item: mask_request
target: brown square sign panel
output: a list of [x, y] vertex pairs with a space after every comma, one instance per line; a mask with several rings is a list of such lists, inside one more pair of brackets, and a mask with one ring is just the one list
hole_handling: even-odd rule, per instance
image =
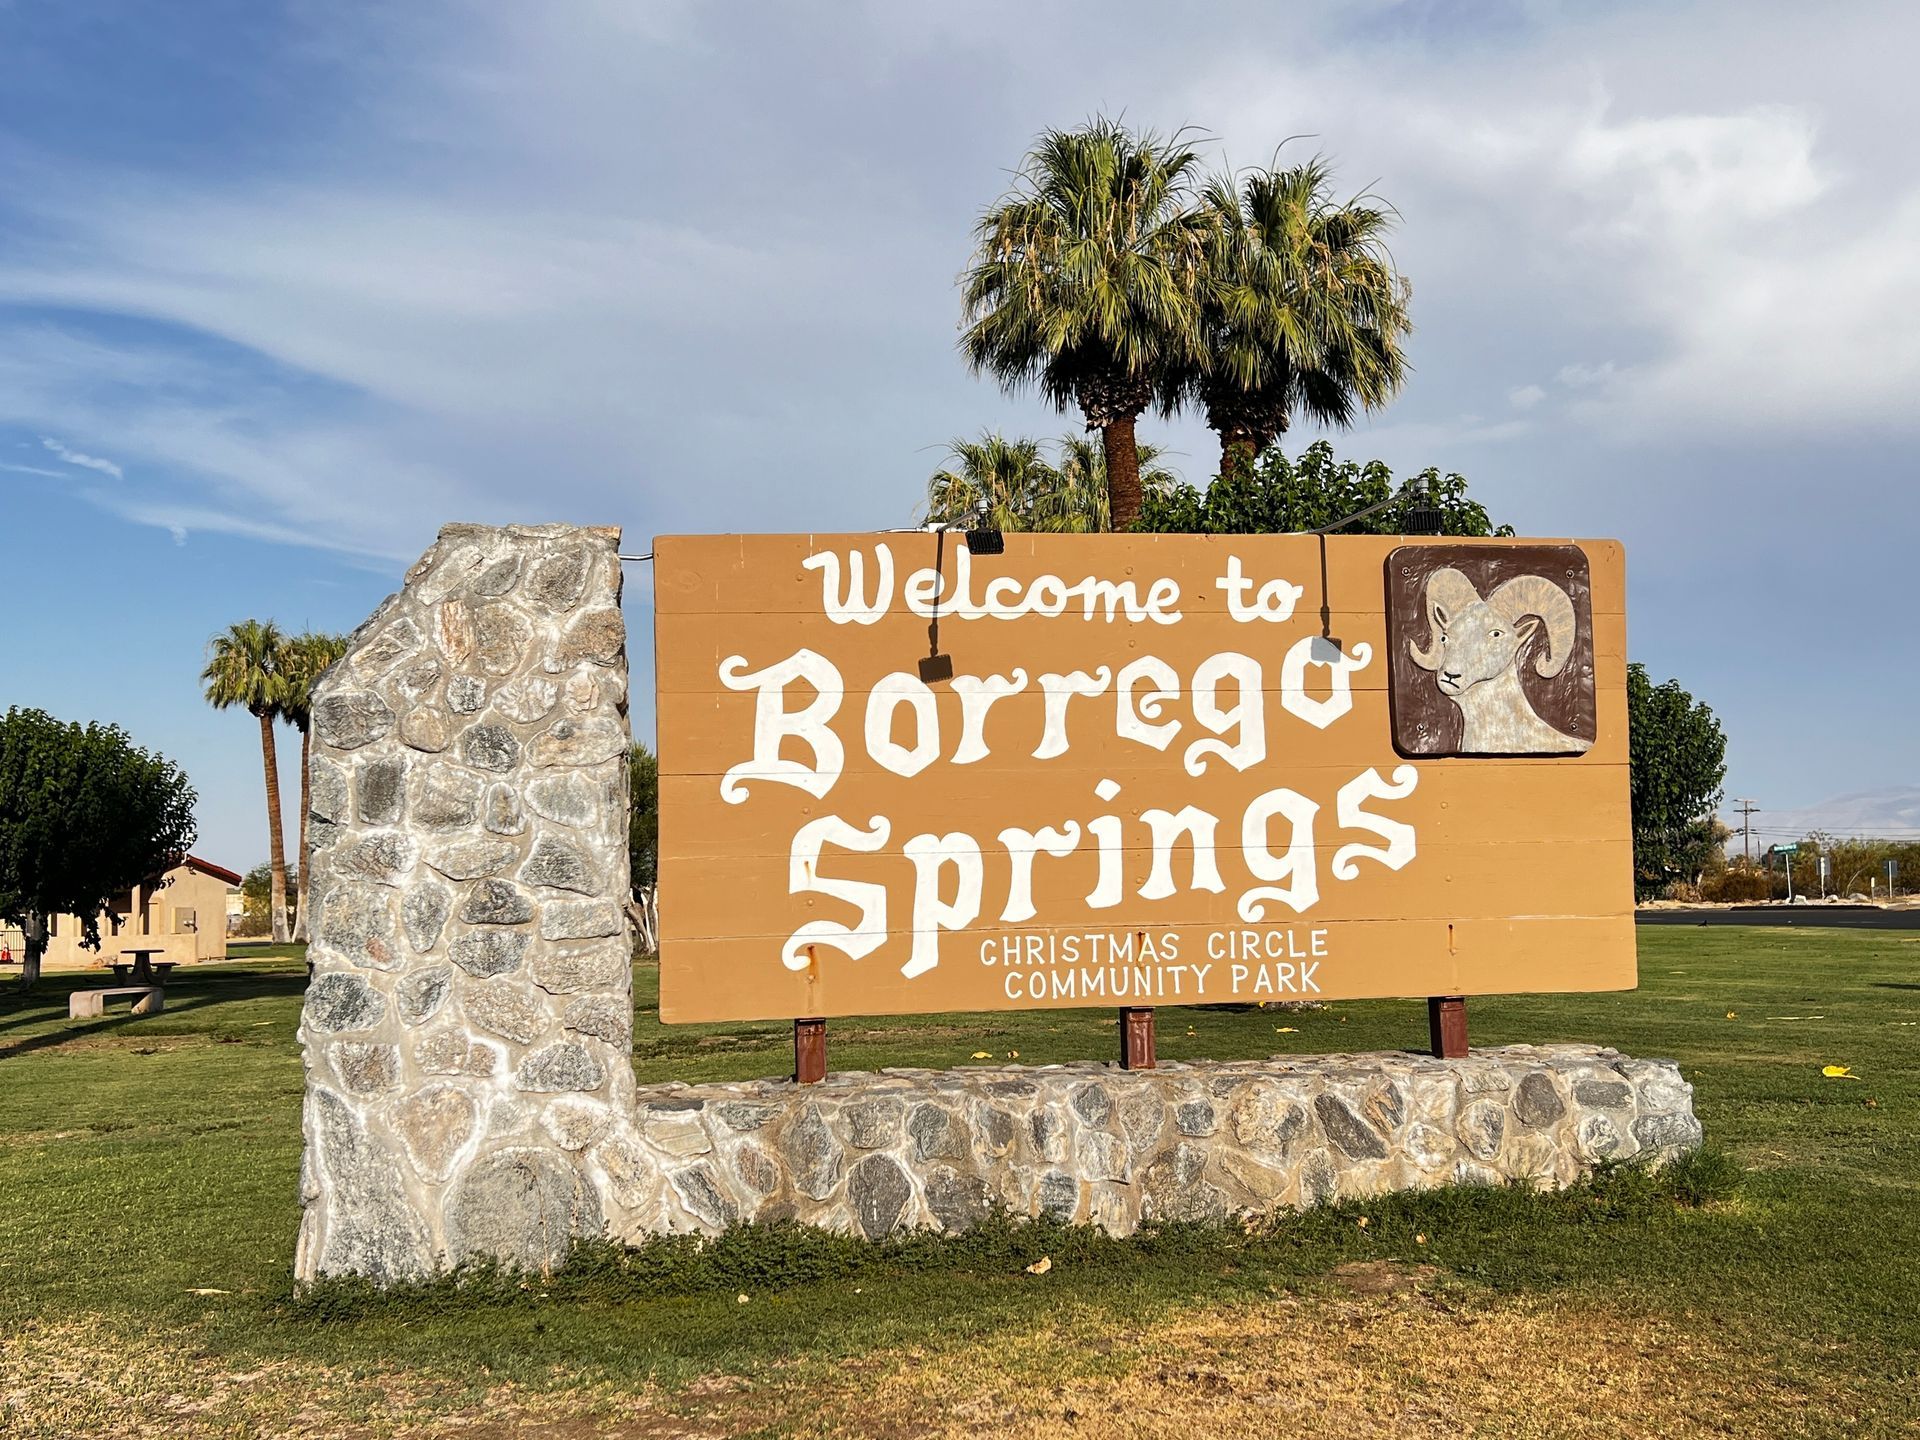
[[1578, 545], [1469, 546], [1434, 543], [1401, 546], [1389, 554], [1386, 570], [1391, 710], [1396, 748], [1408, 757], [1578, 755], [1590, 749], [1597, 735], [1592, 604], [1588, 556]]

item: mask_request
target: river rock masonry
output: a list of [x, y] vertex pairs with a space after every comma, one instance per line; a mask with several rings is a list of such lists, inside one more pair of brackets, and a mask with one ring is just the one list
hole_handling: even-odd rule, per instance
[[604, 1233], [604, 1177], [587, 1153], [596, 1141], [631, 1123], [629, 882], [627, 677], [617, 530], [557, 526], [497, 528], [450, 525], [319, 684], [313, 706], [308, 876], [313, 974], [301, 1026], [306, 1062], [304, 1210], [295, 1268], [302, 1278], [351, 1272], [385, 1280], [419, 1276], [485, 1254], [538, 1265], [559, 1258], [572, 1236]]

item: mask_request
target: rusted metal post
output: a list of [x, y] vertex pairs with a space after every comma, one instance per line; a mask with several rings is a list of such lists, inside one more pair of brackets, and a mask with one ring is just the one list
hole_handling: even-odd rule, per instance
[[1120, 1046], [1120, 1062], [1123, 1068], [1131, 1070], [1154, 1068], [1156, 1063], [1155, 1046], [1155, 1013], [1152, 1007], [1121, 1007], [1119, 1014]]
[[1440, 996], [1428, 998], [1428, 1011], [1431, 1053], [1437, 1058], [1464, 1058], [1468, 1053], [1468, 1030], [1465, 998], [1457, 996]]
[[795, 1067], [794, 1078], [797, 1083], [809, 1084], [821, 1082], [827, 1074], [826, 1053], [826, 1020], [822, 1018], [806, 1018], [793, 1021]]

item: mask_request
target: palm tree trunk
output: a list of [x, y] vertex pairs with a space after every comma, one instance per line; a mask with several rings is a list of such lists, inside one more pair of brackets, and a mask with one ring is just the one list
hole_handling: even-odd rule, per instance
[[286, 870], [283, 829], [274, 729], [274, 717], [270, 711], [259, 714], [270, 836], [271, 907], [273, 941], [278, 944], [287, 944]]
[[1251, 470], [1256, 454], [1256, 449], [1252, 436], [1244, 432], [1228, 430], [1220, 432], [1221, 458], [1219, 473], [1223, 476], [1246, 473]]
[[[1102, 430], [1108, 491], [1110, 529], [1114, 532], [1130, 531], [1141, 516], [1142, 497], [1135, 432], [1136, 415], [1128, 414], [1112, 422]], [[1127, 1048], [1129, 1011], [1123, 1006], [1118, 1013], [1119, 1032], [1122, 1040], [1122, 1060], [1131, 1068], [1136, 1059]], [[1144, 1031], [1149, 1037], [1152, 1033], [1152, 1010], [1147, 1010]], [[1152, 1044], [1149, 1039], [1145, 1063], [1151, 1065]]]
[[1257, 431], [1248, 423], [1244, 406], [1235, 404], [1224, 386], [1210, 388], [1205, 404], [1207, 425], [1217, 435], [1220, 447], [1219, 476], [1230, 476], [1245, 470], [1250, 471], [1259, 449]]
[[1115, 419], [1102, 430], [1109, 501], [1109, 522], [1112, 532], [1130, 531], [1141, 516], [1142, 497], [1135, 432], [1136, 415], [1127, 415]]
[[300, 785], [300, 804], [296, 862], [297, 862], [296, 911], [292, 937], [293, 943], [303, 943], [308, 939], [310, 898], [308, 842], [308, 829], [310, 809], [310, 726], [301, 726]]

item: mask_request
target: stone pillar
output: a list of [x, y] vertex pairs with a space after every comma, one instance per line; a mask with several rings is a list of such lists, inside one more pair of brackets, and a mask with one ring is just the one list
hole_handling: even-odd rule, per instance
[[571, 1238], [607, 1229], [588, 1148], [631, 1127], [627, 707], [618, 530], [604, 528], [449, 525], [318, 685], [313, 711], [311, 835], [303, 876], [310, 896], [312, 977], [301, 1024], [307, 1080], [298, 1278], [357, 1273], [383, 1281], [422, 1275], [483, 1254], [535, 1269], [560, 1260]]

